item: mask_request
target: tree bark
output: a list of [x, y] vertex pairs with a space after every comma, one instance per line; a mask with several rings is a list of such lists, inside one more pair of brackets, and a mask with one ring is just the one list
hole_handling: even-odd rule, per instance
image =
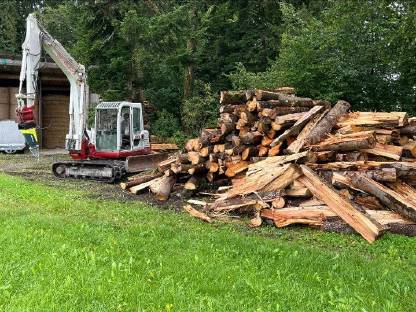
[[300, 130], [308, 123], [310, 119], [314, 118], [316, 115], [322, 111], [324, 107], [322, 106], [315, 106], [309, 110], [307, 114], [306, 114], [295, 123], [292, 127], [287, 130], [282, 134], [272, 141], [271, 145], [272, 147], [282, 142], [290, 136], [296, 135], [299, 134]]
[[159, 177], [163, 176], [163, 174], [164, 173], [160, 172], [159, 173], [147, 175], [140, 176], [131, 181], [125, 182], [120, 183], [121, 188], [124, 190], [128, 189], [134, 186], [147, 182]]
[[325, 115], [309, 134], [306, 139], [306, 143], [311, 144], [315, 144], [323, 139], [330, 133], [332, 129], [337, 123], [338, 118], [349, 111], [351, 105], [345, 101], [338, 101], [334, 107]]

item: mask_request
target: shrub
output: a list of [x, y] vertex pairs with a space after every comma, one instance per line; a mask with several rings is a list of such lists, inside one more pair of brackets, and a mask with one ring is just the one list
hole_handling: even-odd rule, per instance
[[203, 83], [199, 81], [195, 81], [194, 96], [191, 98], [184, 101], [182, 108], [182, 124], [185, 134], [193, 136], [197, 136], [202, 128], [211, 127], [215, 127], [217, 118], [218, 104], [218, 97], [213, 94], [210, 84]]
[[165, 139], [168, 138], [172, 137], [176, 132], [180, 131], [180, 129], [179, 120], [172, 114], [165, 110], [162, 110], [161, 112], [157, 114], [157, 118], [153, 124], [151, 128], [152, 133], [155, 135]]

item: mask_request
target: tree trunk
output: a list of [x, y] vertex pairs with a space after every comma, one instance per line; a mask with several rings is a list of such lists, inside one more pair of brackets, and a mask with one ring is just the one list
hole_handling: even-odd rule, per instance
[[290, 144], [286, 150], [288, 153], [292, 154], [299, 153], [304, 147], [307, 143], [308, 137], [309, 137], [311, 132], [317, 125], [323, 117], [327, 114], [329, 110], [327, 109], [310, 120], [300, 132], [296, 138], [296, 140]]
[[245, 103], [246, 101], [246, 92], [244, 91], [221, 91], [220, 94], [220, 103], [223, 104], [236, 104]]
[[351, 105], [347, 101], [338, 101], [334, 107], [326, 114], [314, 128], [307, 137], [306, 140], [307, 143], [312, 145], [317, 143], [326, 137], [330, 133], [332, 129], [337, 123], [338, 118], [349, 111]]
[[125, 190], [137, 185], [150, 181], [154, 179], [162, 176], [163, 174], [164, 173], [160, 172], [159, 173], [147, 175], [140, 176], [131, 181], [125, 182], [120, 183], [121, 188], [124, 190]]
[[297, 135], [304, 126], [308, 123], [310, 119], [314, 118], [316, 115], [322, 111], [324, 107], [322, 106], [316, 106], [312, 108], [311, 107], [310, 111], [297, 121], [292, 127], [285, 131], [285, 132], [275, 139], [273, 141], [271, 144], [272, 147], [282, 142], [290, 136]]

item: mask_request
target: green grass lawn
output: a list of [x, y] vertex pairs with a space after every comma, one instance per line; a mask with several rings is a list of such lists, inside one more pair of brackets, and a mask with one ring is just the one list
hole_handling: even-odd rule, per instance
[[416, 239], [387, 234], [370, 246], [360, 236], [325, 233], [302, 228], [280, 229], [268, 227], [255, 230], [236, 224], [205, 224], [186, 215], [143, 205], [139, 202], [119, 202], [91, 200], [81, 191], [69, 191], [52, 188], [0, 174], [0, 307], [5, 311], [324, 311], [416, 311]]

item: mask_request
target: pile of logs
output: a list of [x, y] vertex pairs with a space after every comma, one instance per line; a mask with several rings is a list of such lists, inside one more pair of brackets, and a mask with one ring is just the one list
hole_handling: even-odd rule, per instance
[[203, 129], [199, 138], [191, 139], [186, 143], [184, 152], [160, 163], [158, 172], [138, 176], [123, 184], [122, 188], [136, 194], [149, 188], [159, 200], [167, 200], [174, 185], [182, 185], [184, 194], [208, 193], [217, 198], [209, 202], [191, 199], [191, 203], [203, 207], [198, 210], [189, 205], [185, 209], [192, 215], [209, 222], [217, 216], [228, 214], [242, 214], [251, 216], [250, 224], [254, 227], [266, 222], [282, 227], [292, 224], [304, 224], [327, 230], [343, 232], [358, 232], [370, 243], [385, 231], [410, 235], [416, 235], [416, 173], [416, 119], [408, 117], [405, 112], [350, 112], [350, 103], [339, 100], [332, 108], [330, 102], [295, 96], [293, 88], [286, 87], [272, 90], [221, 91], [221, 103], [217, 129]]

